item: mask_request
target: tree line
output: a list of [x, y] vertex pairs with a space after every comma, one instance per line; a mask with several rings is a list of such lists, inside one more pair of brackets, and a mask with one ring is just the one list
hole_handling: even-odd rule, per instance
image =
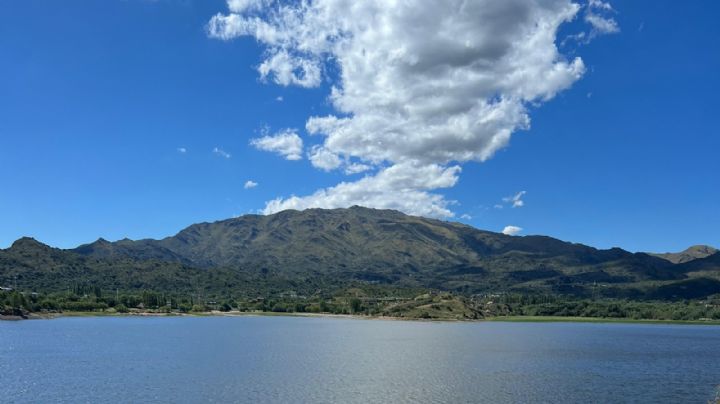
[[[293, 313], [314, 313], [403, 316], [403, 312], [410, 312], [422, 304], [423, 300], [417, 297], [438, 294], [453, 296], [447, 292], [393, 289], [385, 289], [372, 286], [337, 290], [331, 293], [320, 293], [309, 297], [283, 293], [262, 297], [234, 296], [230, 295], [178, 294], [148, 290], [138, 291], [103, 290], [98, 287], [86, 285], [73, 285], [64, 292], [44, 293], [34, 293], [4, 290], [0, 292], [0, 314], [21, 316], [33, 313], [88, 312], [119, 313], [142, 312], [175, 313], [207, 312], [212, 310], [223, 311]], [[659, 301], [639, 301], [616, 299], [582, 299], [564, 295], [504, 293], [495, 295], [474, 296], [470, 298], [456, 297], [465, 306], [488, 317], [509, 316], [546, 316], [664, 320], [720, 320], [720, 295], [701, 300], [689, 300], [673, 302]]]

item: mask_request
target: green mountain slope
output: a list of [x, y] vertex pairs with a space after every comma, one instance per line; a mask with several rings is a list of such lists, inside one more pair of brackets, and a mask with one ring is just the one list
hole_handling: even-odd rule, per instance
[[720, 293], [720, 269], [707, 265], [700, 271], [686, 264], [676, 265], [664, 259], [641, 253], [631, 253], [618, 248], [603, 250], [542, 236], [517, 237], [479, 230], [466, 225], [406, 215], [396, 211], [354, 207], [349, 209], [288, 211], [266, 216], [252, 215], [210, 223], [195, 224], [170, 237], [160, 240], [122, 240], [115, 242], [101, 240], [70, 250], [53, 249], [27, 239], [21, 239], [8, 249], [0, 251], [0, 284], [19, 274], [35, 287], [56, 290], [71, 281], [85, 281], [111, 288], [167, 290], [241, 290], [247, 293], [292, 290], [304, 293], [319, 288], [329, 289], [361, 284], [408, 288], [430, 288], [470, 294], [488, 292], [560, 293], [586, 297], [593, 296], [683, 298], [683, 293], [658, 293], [659, 288], [670, 288], [674, 284], [702, 279], [704, 294]]

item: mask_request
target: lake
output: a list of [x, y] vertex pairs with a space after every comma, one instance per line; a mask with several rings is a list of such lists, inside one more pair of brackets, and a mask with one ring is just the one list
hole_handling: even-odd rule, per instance
[[715, 397], [720, 380], [720, 326], [571, 323], [516, 323], [494, 322], [457, 323], [362, 320], [341, 318], [247, 317], [95, 317], [9, 322], [0, 322], [0, 402], [112, 402], [176, 402], [401, 403], [542, 402], [565, 403], [589, 402], [706, 403]]

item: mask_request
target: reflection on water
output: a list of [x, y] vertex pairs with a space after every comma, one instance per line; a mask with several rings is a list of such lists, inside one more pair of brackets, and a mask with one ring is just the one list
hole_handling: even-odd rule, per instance
[[720, 327], [705, 326], [557, 323], [441, 323], [289, 317], [250, 317], [106, 318], [98, 317], [0, 323], [0, 402], [307, 402], [311, 403], [424, 402], [692, 402], [705, 403], [713, 399], [720, 376]]

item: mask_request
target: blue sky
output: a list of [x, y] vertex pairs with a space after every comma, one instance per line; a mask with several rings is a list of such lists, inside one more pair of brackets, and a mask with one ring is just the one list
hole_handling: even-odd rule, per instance
[[[409, 151], [395, 145], [383, 158], [338, 144], [351, 140], [324, 141], [340, 134], [308, 135], [307, 120], [319, 116], [346, 116], [329, 98], [332, 86], [350, 88], [342, 67], [324, 63], [320, 83], [286, 83], [277, 68], [262, 79], [258, 67], [278, 50], [259, 37], [210, 35], [207, 27], [213, 16], [227, 17], [234, 10], [222, 1], [50, 1], [0, 2], [0, 248], [25, 235], [55, 246], [68, 248], [97, 239], [159, 238], [171, 235], [190, 224], [268, 210], [266, 203], [280, 197], [279, 207], [321, 203], [307, 196], [343, 182], [352, 183], [408, 164], [444, 185], [411, 188], [419, 204], [428, 199], [454, 216], [440, 216], [497, 232], [510, 225], [522, 228], [521, 235], [542, 234], [603, 248], [618, 246], [634, 251], [674, 251], [699, 243], [720, 246], [720, 166], [717, 121], [720, 62], [719, 6], [712, 2], [612, 2], [613, 11], [603, 16], [616, 22], [620, 32], [605, 32], [589, 41], [565, 38], [597, 28], [584, 21], [589, 5], [582, 5], [573, 21], [560, 25], [555, 42], [563, 59], [583, 58], [584, 73], [547, 99], [524, 103], [531, 123], [528, 129], [514, 130], [508, 144], [480, 163], [479, 158], [414, 161], [428, 157], [428, 151], [415, 152], [414, 130], [405, 139]], [[299, 160], [251, 146], [252, 139], [275, 136], [288, 128], [304, 142]], [[309, 157], [314, 150], [328, 150], [344, 160], [327, 171]], [[343, 172], [351, 163], [368, 165], [368, 171], [352, 174]], [[368, 107], [353, 99], [351, 109], [359, 118]], [[327, 196], [340, 205], [357, 196]], [[522, 207], [503, 200], [521, 193]], [[407, 128], [427, 121], [410, 115]], [[412, 205], [409, 213], [424, 212], [425, 206]], [[243, 186], [249, 179], [259, 185], [248, 189]], [[262, 10], [242, 10], [263, 17]]]

